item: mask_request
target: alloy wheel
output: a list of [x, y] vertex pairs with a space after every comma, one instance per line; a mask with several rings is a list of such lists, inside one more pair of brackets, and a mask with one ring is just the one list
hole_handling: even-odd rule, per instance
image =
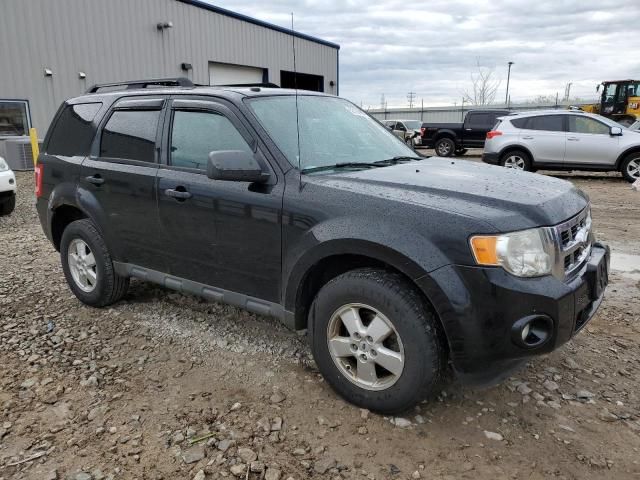
[[443, 156], [447, 156], [450, 154], [451, 150], [449, 143], [445, 142], [443, 142], [438, 145], [437, 151], [439, 155]]
[[403, 373], [405, 361], [404, 348], [399, 335], [392, 322], [384, 315], [376, 309], [368, 305], [362, 304], [347, 304], [335, 311], [329, 322], [327, 330], [327, 337], [329, 352], [337, 368], [348, 380], [363, 389], [377, 391], [386, 389], [394, 385]]
[[509, 168], [520, 170], [525, 170], [525, 161], [521, 156], [517, 155], [512, 155], [508, 157], [507, 157], [504, 163], [504, 167]]
[[97, 284], [97, 267], [94, 255], [87, 243], [83, 240], [79, 238], [75, 238], [70, 242], [68, 250], [68, 264], [70, 272], [76, 286], [84, 292], [89, 293], [95, 289]]
[[626, 167], [628, 175], [633, 178], [639, 179], [640, 177], [640, 158], [639, 158], [631, 160]]

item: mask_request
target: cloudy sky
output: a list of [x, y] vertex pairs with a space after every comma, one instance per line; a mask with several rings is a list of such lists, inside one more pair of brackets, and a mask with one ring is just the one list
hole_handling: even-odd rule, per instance
[[471, 88], [470, 73], [477, 69], [476, 64], [495, 69], [495, 76], [501, 83], [496, 97], [504, 100], [508, 61], [513, 61], [510, 89], [512, 102], [532, 99], [539, 95], [562, 96], [567, 83], [572, 82], [571, 97], [593, 98], [599, 81], [640, 77], [640, 56], [637, 52], [638, 45], [633, 33], [640, 27], [640, 0], [425, 0], [421, 2], [361, 0], [276, 0], [265, 2], [254, 0], [209, 0], [213, 4], [282, 26], [290, 27], [290, 13], [294, 12], [296, 30], [340, 44], [340, 94], [364, 106], [378, 107], [384, 93], [389, 106], [405, 106], [407, 92], [412, 91], [427, 105], [448, 105], [460, 102], [463, 92]]

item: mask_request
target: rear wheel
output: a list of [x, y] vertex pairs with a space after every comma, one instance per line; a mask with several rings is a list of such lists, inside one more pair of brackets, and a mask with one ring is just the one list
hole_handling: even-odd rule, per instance
[[109, 305], [118, 301], [126, 294], [129, 283], [129, 278], [120, 276], [114, 271], [113, 262], [104, 240], [91, 220], [83, 219], [72, 222], [63, 232], [60, 247], [60, 251], [63, 270], [68, 284], [73, 292], [79, 300], [88, 305], [96, 307], [101, 307]]
[[456, 149], [456, 145], [454, 141], [450, 138], [445, 137], [438, 140], [435, 144], [435, 150], [438, 156], [444, 157], [448, 157], [452, 155]]
[[333, 279], [320, 290], [310, 310], [311, 340], [314, 357], [321, 372], [329, 384], [345, 399], [358, 406], [382, 413], [393, 414], [407, 410], [426, 397], [439, 383], [445, 367], [445, 354], [437, 318], [412, 285], [399, 275], [380, 270], [367, 268], [350, 271]]
[[500, 163], [503, 167], [508, 168], [525, 171], [531, 171], [532, 169], [531, 160], [529, 155], [525, 152], [521, 150], [512, 150], [503, 155]]
[[11, 193], [11, 194], [5, 197], [4, 198], [0, 197], [0, 216], [4, 216], [9, 215], [14, 211], [16, 203], [16, 197], [15, 193]]
[[634, 182], [640, 179], [640, 153], [635, 153], [628, 156], [622, 163], [620, 167], [620, 171], [625, 179], [630, 182]]

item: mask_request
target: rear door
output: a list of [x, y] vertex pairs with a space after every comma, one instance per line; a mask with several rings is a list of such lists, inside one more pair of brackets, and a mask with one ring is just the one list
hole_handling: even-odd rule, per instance
[[112, 110], [105, 116], [93, 146], [91, 155], [83, 161], [79, 184], [81, 197], [86, 191], [85, 201], [94, 203], [95, 211], [99, 212], [98, 225], [104, 230], [117, 259], [156, 270], [164, 270], [164, 265], [157, 213], [155, 179], [158, 168], [158, 152], [161, 115], [165, 97], [125, 98], [115, 104]]
[[561, 164], [564, 162], [566, 143], [565, 121], [566, 115], [553, 114], [555, 115], [541, 115], [529, 117], [523, 125], [519, 137], [520, 143], [528, 149], [532, 154], [534, 163]]
[[159, 216], [169, 267], [169, 273], [179, 277], [274, 302], [279, 302], [279, 282], [281, 266], [281, 218], [283, 182], [278, 182], [276, 172], [272, 170], [271, 183], [262, 185], [209, 179], [206, 174], [208, 156], [211, 151], [240, 150], [255, 152], [266, 161], [264, 148], [232, 105], [222, 101], [180, 97], [173, 100], [167, 115], [163, 144], [167, 146], [162, 166], [158, 173]]
[[604, 123], [593, 118], [582, 115], [568, 115], [568, 128], [565, 159], [566, 164], [612, 165], [614, 165], [617, 159], [620, 136], [610, 136], [610, 127]]
[[496, 122], [496, 116], [487, 112], [469, 112], [465, 119], [463, 127], [463, 143], [464, 147], [483, 148], [486, 137], [486, 134]]

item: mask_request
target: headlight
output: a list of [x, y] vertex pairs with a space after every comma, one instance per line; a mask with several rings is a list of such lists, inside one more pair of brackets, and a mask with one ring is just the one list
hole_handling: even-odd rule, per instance
[[489, 236], [475, 236], [471, 238], [470, 244], [476, 263], [480, 265], [491, 266], [500, 266], [510, 273], [520, 277], [535, 277], [550, 274], [552, 269], [554, 254], [553, 245], [546, 238], [546, 231], [542, 228]]
[[5, 160], [1, 157], [0, 158], [0, 172], [9, 170], [9, 167]]

